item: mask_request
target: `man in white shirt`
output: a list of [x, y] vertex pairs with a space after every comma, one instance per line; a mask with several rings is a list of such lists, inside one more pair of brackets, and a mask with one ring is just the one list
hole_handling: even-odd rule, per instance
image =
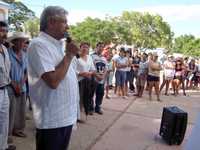
[[66, 53], [64, 53], [63, 46], [63, 40], [65, 33], [69, 28], [66, 17], [68, 13], [62, 7], [56, 6], [50, 6], [45, 8], [41, 16], [40, 21], [40, 30], [41, 32], [39, 36], [31, 41], [28, 52], [28, 58], [29, 64], [28, 69], [29, 73], [30, 95], [32, 103], [34, 119], [36, 124], [36, 150], [66, 150], [68, 146], [71, 134], [73, 124], [77, 121], [77, 104], [79, 96], [77, 93], [78, 89], [78, 83], [76, 75], [76, 71], [73, 65], [72, 61], [77, 53], [78, 53], [79, 49], [72, 41], [66, 44]]

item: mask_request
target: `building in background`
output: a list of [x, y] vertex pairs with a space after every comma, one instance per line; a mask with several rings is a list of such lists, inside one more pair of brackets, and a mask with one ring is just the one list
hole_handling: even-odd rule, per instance
[[0, 1], [0, 21], [4, 21], [8, 22], [8, 12], [10, 7], [9, 4], [8, 4], [4, 2]]

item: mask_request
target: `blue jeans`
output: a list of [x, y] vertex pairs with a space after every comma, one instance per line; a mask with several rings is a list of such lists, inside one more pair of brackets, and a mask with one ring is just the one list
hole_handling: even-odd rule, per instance
[[104, 84], [97, 84], [96, 90], [96, 94], [95, 107], [95, 111], [100, 111], [101, 109], [101, 105], [103, 100], [104, 92]]

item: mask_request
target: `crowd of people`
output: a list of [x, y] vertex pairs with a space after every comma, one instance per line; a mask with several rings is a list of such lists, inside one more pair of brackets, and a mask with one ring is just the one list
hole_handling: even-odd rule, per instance
[[[172, 55], [168, 54], [160, 62], [157, 52], [152, 52], [146, 53], [137, 49], [131, 50], [133, 49], [125, 49], [124, 47], [120, 47], [118, 50], [114, 50], [114, 56], [108, 61], [112, 62], [113, 70], [115, 76], [109, 74], [109, 78], [114, 78], [116, 87], [115, 92], [116, 93], [123, 98], [128, 97], [130, 92], [137, 92], [133, 96], [142, 97], [143, 92], [145, 88], [149, 93], [149, 100], [153, 99], [152, 98], [152, 89], [154, 86], [158, 102], [161, 101], [160, 94], [165, 85], [165, 90], [164, 95], [169, 96], [169, 89], [173, 89], [172, 90], [171, 94], [176, 96], [179, 94], [179, 90], [182, 89], [185, 96], [186, 96], [186, 90], [199, 89], [200, 81], [200, 60], [196, 58], [182, 57], [176, 57]], [[110, 81], [110, 85], [114, 84]], [[162, 80], [160, 83], [160, 79]], [[104, 56], [107, 57], [107, 55]]]
[[[186, 90], [199, 88], [200, 80], [200, 60], [186, 57], [185, 58], [179, 57], [176, 58], [172, 55], [167, 55], [166, 59], [162, 62], [158, 61], [158, 55], [156, 52], [150, 53], [146, 53], [137, 49], [126, 48], [122, 46], [118, 48], [109, 46], [102, 42], [98, 42], [92, 53], [89, 53], [90, 43], [83, 41], [78, 47], [73, 40], [68, 41], [64, 40], [66, 32], [69, 28], [66, 16], [68, 12], [62, 8], [57, 6], [49, 6], [44, 9], [40, 19], [40, 35], [29, 42], [29, 38], [24, 32], [16, 32], [7, 38], [8, 26], [5, 22], [0, 21], [0, 123], [0, 150], [13, 150], [17, 148], [13, 145], [13, 135], [24, 138], [27, 136], [24, 132], [26, 119], [26, 108], [27, 100], [32, 100], [30, 102], [36, 127], [36, 150], [66, 150], [68, 146], [73, 126], [76, 122], [84, 123], [83, 112], [87, 116], [96, 114], [103, 115], [102, 105], [104, 97], [110, 99], [109, 93], [112, 88], [115, 94], [124, 99], [131, 96], [143, 97], [144, 89], [148, 91], [150, 102], [152, 99], [152, 92], [154, 87], [157, 100], [161, 102], [160, 94], [165, 85], [165, 90], [164, 95], [168, 96], [170, 94], [169, 90], [172, 89], [171, 95], [178, 96], [180, 88], [186, 96]], [[163, 79], [161, 84], [159, 78]]]

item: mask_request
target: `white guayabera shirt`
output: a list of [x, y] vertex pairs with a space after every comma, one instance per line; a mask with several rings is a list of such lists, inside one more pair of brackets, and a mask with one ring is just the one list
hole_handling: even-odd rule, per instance
[[41, 32], [38, 38], [33, 39], [29, 47], [28, 51], [29, 67], [28, 65], [29, 73], [30, 95], [33, 107], [33, 113], [36, 125], [37, 128], [42, 129], [46, 129], [63, 127], [71, 125], [75, 123], [77, 119], [77, 105], [79, 97], [78, 92], [78, 83], [76, 75], [76, 71], [72, 62], [65, 77], [60, 83], [57, 89], [51, 89], [41, 78], [42, 74], [46, 72], [54, 71], [56, 66], [61, 62], [64, 56], [63, 46], [63, 42], [57, 40], [45, 33]]

